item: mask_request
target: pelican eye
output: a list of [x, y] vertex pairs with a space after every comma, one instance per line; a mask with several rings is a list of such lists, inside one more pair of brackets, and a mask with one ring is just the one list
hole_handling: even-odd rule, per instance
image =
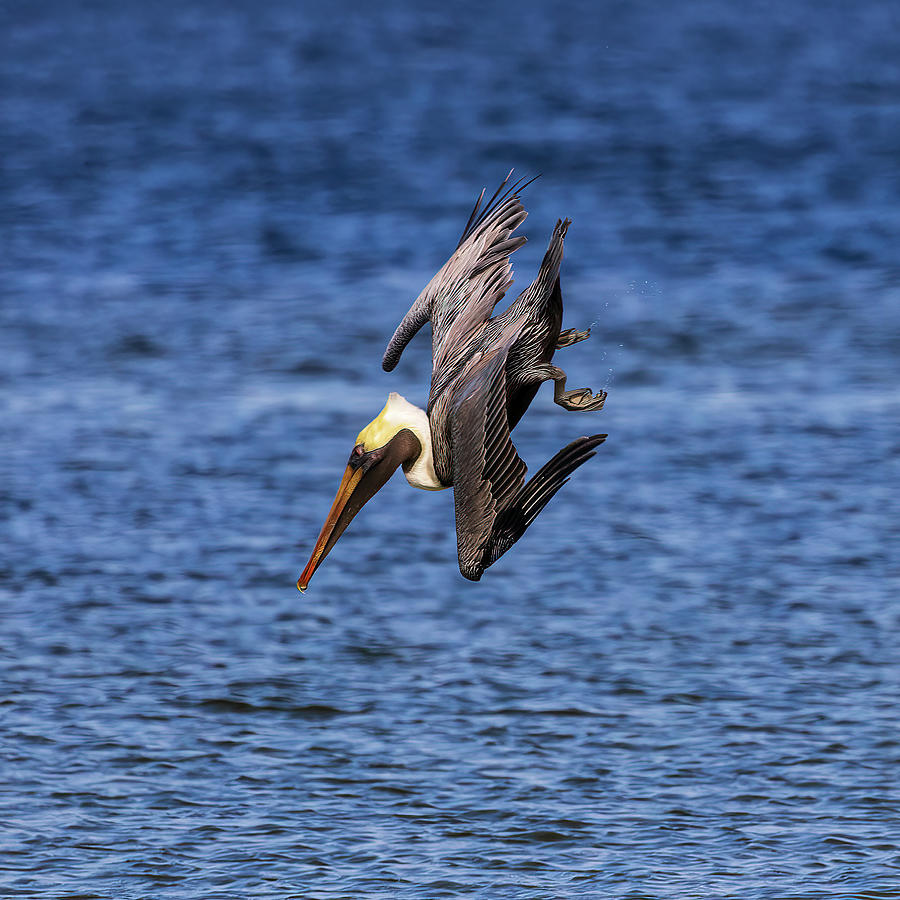
[[362, 463], [366, 454], [365, 450], [362, 444], [357, 444], [354, 448], [350, 455], [349, 463], [351, 467], [355, 468], [359, 467]]

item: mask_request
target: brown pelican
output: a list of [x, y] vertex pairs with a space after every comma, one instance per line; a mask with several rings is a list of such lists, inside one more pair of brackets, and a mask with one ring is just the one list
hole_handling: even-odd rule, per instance
[[599, 410], [607, 393], [586, 388], [565, 391], [566, 373], [551, 362], [554, 352], [588, 338], [589, 331], [561, 330], [562, 306], [559, 273], [568, 219], [557, 222], [535, 281], [501, 315], [491, 318], [495, 306], [512, 284], [510, 256], [526, 239], [512, 234], [528, 215], [520, 203], [521, 181], [509, 186], [509, 176], [483, 208], [484, 190], [476, 203], [455, 252], [420, 294], [390, 340], [382, 361], [385, 371], [394, 369], [405, 346], [428, 319], [433, 331], [433, 371], [427, 410], [418, 408], [394, 392], [379, 415], [358, 435], [337, 493], [310, 558], [297, 584], [301, 592], [359, 510], [401, 466], [410, 485], [430, 491], [454, 487], [459, 567], [465, 577], [474, 581], [515, 543], [575, 469], [591, 457], [607, 435], [582, 436], [559, 451], [526, 483], [526, 466], [517, 453], [509, 435], [531, 403], [542, 381], [555, 381], [554, 402], [569, 410]]

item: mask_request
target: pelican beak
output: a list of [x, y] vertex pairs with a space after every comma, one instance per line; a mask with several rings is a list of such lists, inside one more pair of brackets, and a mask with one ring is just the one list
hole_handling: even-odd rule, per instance
[[297, 588], [304, 593], [309, 582], [321, 562], [331, 549], [365, 500], [359, 503], [354, 510], [348, 505], [364, 475], [363, 469], [348, 465], [344, 473], [340, 486], [318, 538], [312, 554], [297, 583]]
[[366, 453], [360, 445], [354, 449], [335, 498], [318, 538], [312, 554], [297, 583], [297, 587], [301, 592], [305, 591], [312, 576], [354, 517], [365, 504], [387, 481], [404, 460], [404, 449], [410, 446], [408, 440], [399, 441], [395, 438], [384, 447]]

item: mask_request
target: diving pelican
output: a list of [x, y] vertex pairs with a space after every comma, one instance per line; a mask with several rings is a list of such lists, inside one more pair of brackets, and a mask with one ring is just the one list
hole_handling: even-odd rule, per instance
[[606, 391], [566, 390], [566, 373], [551, 362], [555, 351], [587, 339], [590, 331], [562, 330], [562, 299], [559, 276], [564, 239], [571, 220], [558, 220], [535, 281], [502, 313], [492, 318], [493, 310], [512, 284], [510, 255], [527, 240], [511, 234], [527, 218], [518, 193], [531, 182], [508, 185], [511, 173], [484, 207], [482, 190], [454, 253], [419, 295], [391, 338], [381, 363], [387, 372], [395, 367], [405, 346], [428, 319], [433, 331], [433, 373], [426, 411], [391, 392], [383, 410], [357, 437], [337, 493], [308, 562], [296, 585], [304, 592], [312, 576], [356, 514], [400, 466], [411, 486], [427, 490], [454, 489], [459, 568], [463, 576], [474, 581], [515, 543], [575, 469], [592, 457], [606, 434], [580, 437], [563, 448], [526, 483], [526, 465], [517, 454], [510, 435], [545, 380], [555, 382], [554, 401], [567, 410], [600, 410], [606, 398]]

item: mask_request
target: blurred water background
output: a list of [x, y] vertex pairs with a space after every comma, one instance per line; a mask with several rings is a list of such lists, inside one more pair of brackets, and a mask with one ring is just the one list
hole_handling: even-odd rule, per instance
[[[900, 890], [898, 579], [900, 432], [900, 11], [895, 3], [733, 2], [386, 3], [4, 3], [0, 15], [0, 782], [0, 895], [35, 898], [507, 898], [888, 897]], [[451, 495], [411, 491], [399, 476], [361, 513], [302, 598], [294, 588], [358, 430], [378, 412], [389, 389], [422, 403], [430, 374], [430, 340], [423, 332], [390, 377], [379, 370], [383, 346], [415, 295], [452, 250], [476, 194], [511, 169], [543, 177], [527, 190], [529, 244], [514, 257], [520, 290], [531, 279], [557, 216], [573, 217], [563, 272], [567, 327], [593, 325], [592, 339], [560, 354], [571, 383], [609, 389], [605, 411], [578, 416], [555, 407], [545, 386], [515, 436], [532, 471], [575, 435], [605, 430], [611, 436], [514, 549], [473, 586], [457, 574]]]

